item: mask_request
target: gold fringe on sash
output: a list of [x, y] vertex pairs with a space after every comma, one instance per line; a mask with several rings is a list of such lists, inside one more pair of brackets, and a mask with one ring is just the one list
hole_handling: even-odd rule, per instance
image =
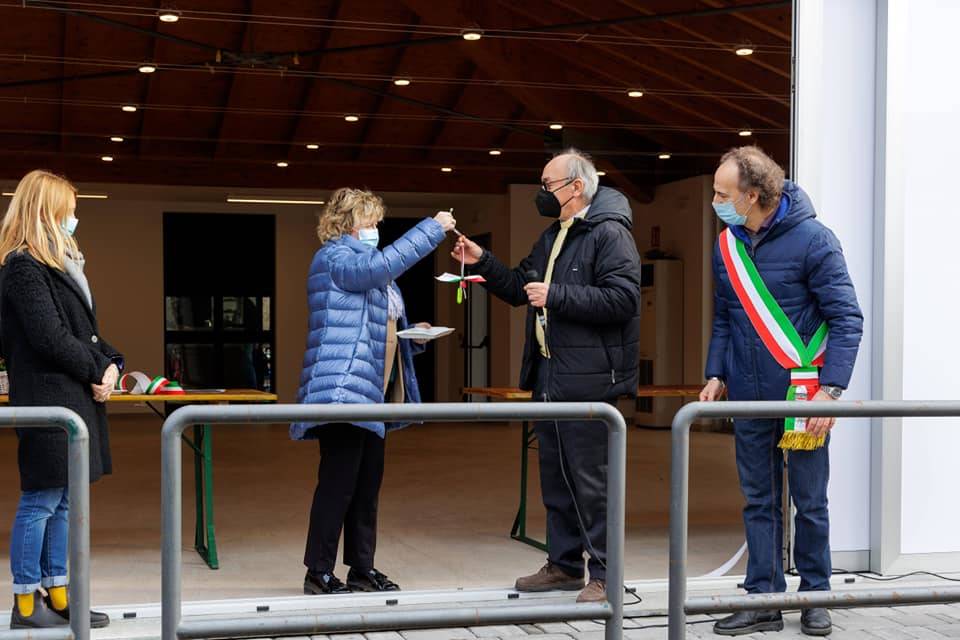
[[784, 433], [779, 443], [779, 448], [787, 450], [811, 451], [821, 448], [825, 443], [825, 436], [814, 436], [813, 434], [802, 431], [795, 431], [791, 430]]

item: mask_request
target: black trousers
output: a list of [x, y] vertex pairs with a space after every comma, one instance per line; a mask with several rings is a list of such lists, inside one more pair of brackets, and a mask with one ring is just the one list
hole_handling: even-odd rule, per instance
[[[593, 421], [536, 422], [535, 427], [538, 444], [542, 499], [547, 512], [547, 539], [549, 560], [571, 576], [580, 577], [584, 575], [583, 551], [590, 553], [588, 568], [591, 579], [605, 580], [606, 544], [606, 521], [607, 429], [603, 422]], [[560, 401], [562, 398], [545, 398], [548, 362], [540, 358], [534, 399], [538, 401]]]
[[336, 562], [341, 530], [344, 535], [344, 564], [360, 570], [373, 568], [376, 546], [378, 501], [384, 468], [385, 440], [371, 431], [349, 424], [328, 424], [317, 427], [321, 456], [318, 471], [318, 481], [312, 504], [304, 561], [308, 570], [315, 573], [333, 572]]

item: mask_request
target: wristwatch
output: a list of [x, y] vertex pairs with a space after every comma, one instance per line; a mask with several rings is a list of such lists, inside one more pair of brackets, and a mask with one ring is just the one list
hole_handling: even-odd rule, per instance
[[845, 390], [836, 386], [824, 385], [819, 388], [826, 393], [835, 400], [839, 400]]
[[721, 385], [725, 387], [726, 386], [725, 381], [718, 377], [714, 376], [715, 377], [709, 377], [708, 382], [716, 381], [720, 383]]

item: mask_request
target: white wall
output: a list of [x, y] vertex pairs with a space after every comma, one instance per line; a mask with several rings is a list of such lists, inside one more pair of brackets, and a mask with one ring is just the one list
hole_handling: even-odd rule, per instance
[[[798, 79], [797, 166], [795, 178], [811, 197], [819, 217], [840, 239], [865, 318], [864, 334], [853, 378], [844, 399], [867, 399], [871, 398], [873, 273], [874, 119], [875, 77], [875, 0], [798, 0]], [[842, 420], [834, 430], [830, 447], [831, 471], [829, 494], [831, 517], [831, 547], [834, 552], [868, 551], [870, 544], [870, 492], [871, 438], [869, 421]], [[851, 569], [852, 557], [834, 561], [843, 568]]]
[[[901, 156], [904, 183], [903, 286], [903, 399], [956, 399], [960, 390], [960, 341], [956, 337], [960, 300], [955, 291], [960, 275], [960, 261], [956, 260], [960, 226], [960, 217], [954, 209], [957, 198], [956, 153], [960, 146], [960, 85], [944, 65], [957, 61], [956, 33], [960, 23], [960, 3], [950, 0], [900, 0], [895, 8], [905, 47], [901, 124], [907, 133], [903, 148], [890, 151]], [[960, 483], [960, 466], [956, 463], [960, 446], [960, 419], [904, 419], [902, 441], [902, 518], [901, 551], [906, 554], [960, 551], [960, 511], [957, 507], [956, 488]]]

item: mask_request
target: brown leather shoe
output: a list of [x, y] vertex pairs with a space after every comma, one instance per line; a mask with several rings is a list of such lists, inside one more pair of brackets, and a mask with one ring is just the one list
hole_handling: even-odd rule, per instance
[[603, 602], [607, 600], [605, 586], [605, 582], [597, 579], [591, 579], [588, 583], [586, 587], [582, 590], [577, 599], [577, 603], [588, 603]]
[[544, 592], [556, 590], [570, 591], [582, 589], [584, 584], [583, 578], [572, 577], [548, 561], [536, 574], [518, 578], [515, 585], [516, 592]]

